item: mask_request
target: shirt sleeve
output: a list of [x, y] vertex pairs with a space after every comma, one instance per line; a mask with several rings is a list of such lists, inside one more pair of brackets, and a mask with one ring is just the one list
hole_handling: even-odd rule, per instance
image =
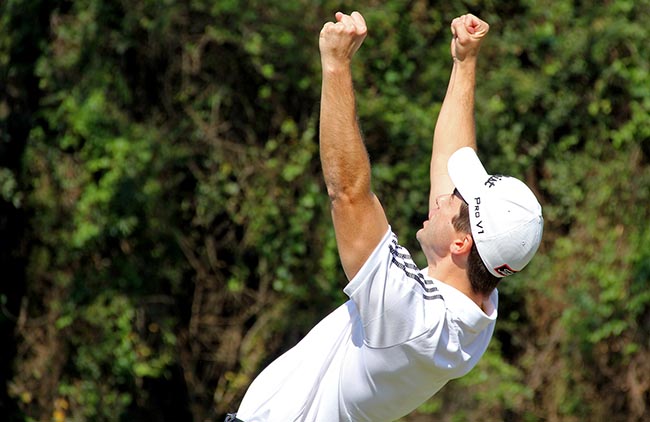
[[364, 341], [367, 346], [377, 348], [390, 347], [412, 340], [439, 324], [444, 317], [444, 303], [434, 280], [424, 277], [413, 261], [409, 252], [399, 244], [396, 235], [389, 229], [384, 237], [360, 270], [343, 290], [356, 305], [363, 325]]

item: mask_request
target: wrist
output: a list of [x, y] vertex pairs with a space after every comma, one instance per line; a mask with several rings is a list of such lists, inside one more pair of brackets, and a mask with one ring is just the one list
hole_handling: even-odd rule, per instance
[[349, 71], [351, 66], [351, 59], [332, 58], [322, 57], [321, 58], [322, 69], [324, 73], [337, 73], [347, 71]]
[[330, 78], [337, 78], [335, 79], [344, 78], [348, 79], [352, 78], [352, 69], [348, 66], [340, 66], [334, 65], [332, 66], [323, 66], [322, 73], [323, 77]]
[[328, 74], [333, 75], [350, 73], [351, 71], [350, 65], [336, 63], [334, 64], [323, 64], [322, 66], [322, 70], [323, 74]]
[[453, 61], [454, 67], [457, 67], [458, 69], [462, 69], [470, 71], [475, 71], [477, 64], [477, 56], [465, 56], [462, 60], [457, 57], [453, 57]]

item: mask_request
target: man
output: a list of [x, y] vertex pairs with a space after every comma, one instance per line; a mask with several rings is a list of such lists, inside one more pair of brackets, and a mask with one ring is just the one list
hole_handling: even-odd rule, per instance
[[304, 339], [263, 371], [249, 388], [234, 419], [249, 422], [326, 421], [392, 421], [406, 415], [434, 394], [449, 380], [467, 374], [486, 350], [493, 332], [497, 313], [497, 293], [495, 287], [501, 277], [520, 271], [531, 259], [540, 242], [543, 223], [540, 205], [527, 187], [515, 178], [488, 175], [475, 153], [474, 96], [476, 63], [480, 44], [489, 29], [488, 24], [469, 14], [457, 18], [451, 23], [453, 67], [447, 91], [435, 129], [430, 174], [429, 218], [416, 234], [429, 266], [420, 271], [390, 229], [383, 208], [371, 190], [369, 161], [357, 123], [350, 62], [366, 36], [366, 23], [358, 12], [347, 15], [338, 12], [335, 21], [324, 24], [319, 39], [323, 75], [320, 132], [320, 151], [324, 176], [331, 201], [333, 222], [341, 261], [349, 282], [344, 290], [351, 299], [322, 320]]

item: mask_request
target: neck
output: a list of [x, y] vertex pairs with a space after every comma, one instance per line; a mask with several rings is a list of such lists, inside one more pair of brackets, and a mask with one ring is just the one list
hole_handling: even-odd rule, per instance
[[465, 270], [457, 267], [446, 268], [440, 265], [433, 266], [429, 265], [427, 269], [427, 275], [453, 287], [464, 294], [474, 302], [483, 310], [483, 303], [486, 298], [482, 294], [474, 292], [471, 286], [469, 279]]

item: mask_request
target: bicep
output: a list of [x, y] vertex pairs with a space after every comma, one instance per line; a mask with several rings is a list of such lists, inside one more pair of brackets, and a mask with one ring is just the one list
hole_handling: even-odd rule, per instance
[[332, 215], [340, 259], [348, 280], [352, 279], [358, 272], [382, 239], [388, 229], [388, 222], [383, 207], [375, 195], [371, 193], [369, 195], [353, 200], [342, 198], [332, 201]]

